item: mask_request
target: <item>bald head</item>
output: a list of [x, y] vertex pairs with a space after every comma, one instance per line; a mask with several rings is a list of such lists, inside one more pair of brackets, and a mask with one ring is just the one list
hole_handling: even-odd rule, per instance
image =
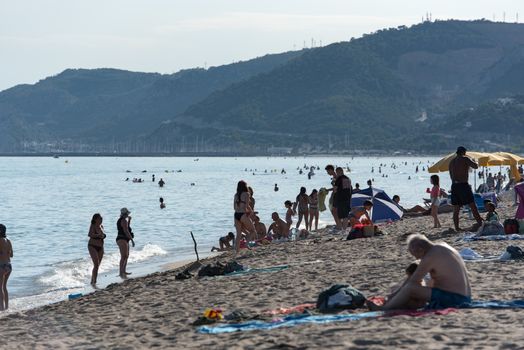
[[419, 259], [419, 255], [424, 255], [427, 251], [433, 247], [433, 243], [425, 236], [421, 234], [413, 234], [408, 237], [407, 241], [408, 251], [413, 255]]

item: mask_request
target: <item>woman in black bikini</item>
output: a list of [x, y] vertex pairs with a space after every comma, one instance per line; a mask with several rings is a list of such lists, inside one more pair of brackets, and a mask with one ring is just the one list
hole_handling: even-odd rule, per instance
[[250, 205], [251, 199], [246, 181], [238, 181], [237, 190], [234, 199], [234, 208], [235, 212], [234, 217], [234, 221], [236, 230], [235, 249], [236, 254], [239, 250], [243, 231], [247, 233], [247, 237], [248, 241], [254, 241], [256, 238], [256, 230], [250, 217], [253, 211]]
[[0, 311], [8, 309], [8, 299], [7, 282], [10, 275], [12, 271], [12, 268], [10, 260], [13, 256], [13, 251], [12, 246], [10, 240], [6, 238], [6, 227], [2, 224], [0, 224]]
[[131, 217], [129, 216], [130, 212], [127, 208], [122, 208], [120, 217], [117, 222], [117, 229], [118, 233], [116, 238], [116, 242], [119, 248], [121, 257], [120, 262], [120, 272], [119, 274], [121, 278], [126, 278], [130, 273], [126, 272], [127, 262], [129, 255], [129, 241], [131, 241], [133, 247], [135, 246], [134, 239], [133, 241], [134, 236], [130, 227]]
[[97, 280], [98, 270], [102, 260], [104, 252], [104, 240], [106, 237], [102, 223], [103, 219], [99, 213], [93, 215], [90, 226], [88, 236], [89, 236], [88, 249], [90, 255], [93, 261], [93, 268], [92, 272], [91, 285], [96, 285]]

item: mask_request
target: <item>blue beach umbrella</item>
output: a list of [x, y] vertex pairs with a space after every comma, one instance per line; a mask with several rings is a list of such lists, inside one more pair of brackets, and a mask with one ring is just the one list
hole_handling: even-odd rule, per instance
[[386, 193], [381, 189], [370, 187], [371, 188], [364, 189], [352, 195], [351, 203], [351, 207], [362, 206], [365, 200], [370, 200], [373, 204], [371, 218], [373, 222], [378, 222], [391, 220], [393, 221], [400, 220], [403, 214], [402, 210], [398, 207]]

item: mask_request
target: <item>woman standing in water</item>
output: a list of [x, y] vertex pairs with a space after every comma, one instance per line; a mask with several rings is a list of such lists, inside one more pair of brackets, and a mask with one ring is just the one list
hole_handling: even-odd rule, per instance
[[119, 274], [121, 278], [127, 278], [127, 275], [131, 274], [126, 271], [127, 263], [129, 255], [129, 241], [131, 241], [133, 247], [135, 246], [134, 239], [133, 241], [134, 236], [130, 227], [131, 217], [129, 216], [130, 212], [127, 208], [122, 208], [120, 217], [117, 222], [117, 229], [118, 233], [116, 238], [116, 242], [119, 248], [121, 257], [120, 262], [120, 272]]
[[103, 219], [99, 213], [93, 215], [90, 226], [88, 236], [89, 236], [88, 249], [90, 255], [93, 261], [93, 268], [92, 272], [91, 285], [96, 285], [98, 272], [99, 267], [104, 254], [104, 240], [106, 237], [102, 223]]
[[13, 251], [12, 246], [10, 240], [6, 238], [6, 227], [2, 224], [0, 224], [0, 311], [8, 309], [8, 299], [7, 282], [12, 270], [11, 262], [10, 261], [13, 256]]
[[253, 211], [250, 205], [251, 199], [247, 184], [246, 182], [241, 180], [237, 185], [237, 190], [234, 199], [234, 208], [235, 212], [234, 217], [234, 221], [236, 230], [235, 249], [235, 253], [238, 253], [243, 231], [248, 233], [247, 240], [252, 241], [256, 239], [256, 230], [250, 216]]

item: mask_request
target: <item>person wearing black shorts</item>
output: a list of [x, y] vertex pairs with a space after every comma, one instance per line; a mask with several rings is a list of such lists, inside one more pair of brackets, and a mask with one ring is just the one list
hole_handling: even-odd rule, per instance
[[[450, 177], [452, 182], [451, 193], [451, 202], [454, 207], [453, 218], [455, 229], [457, 231], [461, 230], [459, 226], [459, 218], [460, 208], [465, 205], [469, 205], [479, 227], [482, 223], [482, 219], [478, 211], [470, 184], [468, 183], [469, 177], [469, 168], [477, 169], [478, 165], [475, 161], [466, 155], [466, 149], [460, 145], [457, 149], [455, 158], [450, 161], [449, 168]], [[473, 226], [471, 230], [476, 230]]]
[[334, 205], [337, 210], [337, 215], [340, 221], [341, 226], [342, 230], [346, 230], [348, 225], [349, 215], [351, 208], [350, 201], [351, 203], [352, 190], [351, 181], [348, 177], [344, 175], [343, 168], [337, 166], [336, 171], [336, 175], [337, 175], [334, 187]]

